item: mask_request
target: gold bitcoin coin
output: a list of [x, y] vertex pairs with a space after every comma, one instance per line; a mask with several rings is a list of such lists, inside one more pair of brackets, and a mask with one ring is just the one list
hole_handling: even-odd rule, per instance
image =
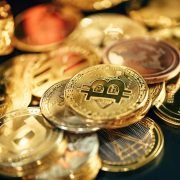
[[87, 67], [98, 64], [100, 61], [100, 59], [93, 50], [89, 47], [85, 45], [78, 43], [74, 43], [66, 42], [61, 46], [57, 49], [48, 54], [39, 54], [34, 55], [34, 60], [32, 66], [32, 74], [33, 78], [32, 83], [32, 94], [37, 97], [41, 97], [48, 88], [54, 84], [60, 81], [65, 79], [70, 78], [81, 70], [86, 68]]
[[40, 172], [50, 166], [55, 159], [64, 152], [65, 148], [65, 143], [63, 139], [63, 131], [58, 131], [46, 125], [46, 120], [41, 116], [39, 108], [29, 108], [27, 109], [23, 109], [11, 112], [1, 117], [0, 122], [1, 122], [0, 127], [0, 173], [4, 175], [11, 176], [23, 176]]
[[83, 39], [87, 40], [96, 48], [98, 53], [101, 55], [102, 53], [103, 48], [104, 48], [109, 45], [116, 41], [124, 38], [128, 38], [140, 36], [145, 36], [147, 35], [147, 31], [145, 27], [137, 22], [132, 20], [129, 18], [125, 16], [118, 14], [111, 14], [103, 13], [101, 14], [88, 16], [84, 18], [81, 20], [79, 25], [71, 35], [70, 38], [83, 40]]
[[71, 111], [67, 108], [66, 107], [64, 101], [64, 89], [66, 85], [69, 80], [65, 80], [57, 83], [50, 87], [44, 94], [41, 99], [40, 105], [41, 111], [41, 112], [46, 119], [57, 127], [66, 130], [76, 133], [85, 133], [89, 132], [96, 131], [99, 129], [96, 124], [88, 123], [86, 119], [77, 115]]
[[121, 66], [111, 65], [95, 65], [97, 66], [90, 67], [80, 72], [73, 77], [67, 84], [65, 88], [65, 103], [78, 114], [88, 119], [92, 119], [94, 122], [103, 121], [118, 120], [129, 116], [139, 109], [144, 106], [148, 98], [149, 91], [146, 83], [142, 76], [133, 70], [129, 68]]
[[10, 5], [4, 0], [2, 0], [0, 3], [0, 55], [6, 55], [10, 54], [13, 50], [14, 48], [12, 44], [12, 40], [14, 32], [14, 23]]
[[130, 16], [134, 19], [148, 26], [153, 27], [170, 27], [178, 25], [180, 25], [180, 12], [179, 14], [180, 5], [179, 0], [171, 0], [173, 1], [165, 0], [154, 0], [149, 2], [151, 3], [146, 7], [140, 9], [136, 11], [137, 10], [133, 11], [130, 12]]
[[143, 166], [153, 160], [159, 155], [163, 148], [164, 144], [164, 140], [162, 132], [158, 125], [154, 121], [149, 118], [145, 117], [141, 121], [130, 126], [125, 128], [110, 130], [103, 130], [99, 131], [100, 149], [99, 153], [102, 160], [102, 167], [101, 169], [105, 171], [118, 172], [134, 170]]
[[164, 101], [160, 106], [156, 106], [155, 112], [160, 118], [166, 122], [171, 125], [180, 126], [180, 105], [179, 101], [180, 97], [180, 75], [178, 75], [178, 76], [167, 82], [166, 87], [166, 97]]
[[152, 105], [155, 106], [157, 105], [158, 106], [162, 104], [164, 100], [166, 95], [165, 82], [162, 83], [154, 84], [147, 85], [149, 86], [149, 92], [151, 96], [152, 100]]
[[61, 3], [65, 4], [69, 4], [74, 6], [78, 8], [86, 11], [99, 10], [110, 8], [121, 3], [125, 1], [129, 1], [127, 0], [85, 0], [87, 1], [81, 0], [72, 0], [74, 1], [68, 0], [54, 0], [55, 3], [59, 3], [61, 6]]
[[101, 163], [98, 156], [98, 152], [99, 146], [98, 139], [96, 134], [79, 135], [71, 134], [66, 134], [68, 143], [67, 146], [65, 153], [60, 158], [55, 161], [54, 160], [54, 165], [52, 166], [46, 171], [36, 176], [36, 179], [57, 179], [55, 178], [62, 179], [83, 179], [83, 177], [90, 177], [93, 179], [95, 178], [101, 166]]

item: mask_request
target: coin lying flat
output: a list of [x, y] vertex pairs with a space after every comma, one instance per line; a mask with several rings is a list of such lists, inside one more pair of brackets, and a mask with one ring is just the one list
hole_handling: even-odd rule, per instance
[[[46, 171], [36, 176], [36, 179], [53, 179], [57, 178], [72, 179], [82, 179], [82, 177], [91, 176], [92, 171], [90, 170], [94, 169], [96, 173], [93, 174], [94, 176], [90, 178], [94, 179], [98, 172], [100, 168], [101, 163], [99, 161], [97, 156], [98, 152], [99, 145], [97, 135], [95, 134], [78, 135], [72, 134], [66, 134], [68, 143], [67, 148], [64, 154], [60, 158], [55, 161], [53, 166], [52, 166]], [[96, 163], [96, 165], [95, 166], [91, 166], [92, 161], [93, 159]]]
[[100, 59], [92, 49], [85, 45], [78, 43], [77, 43], [68, 42], [64, 43], [57, 49], [48, 54], [35, 54], [33, 59], [34, 59], [32, 63], [32, 74], [33, 78], [32, 83], [32, 94], [37, 97], [41, 97], [48, 88], [54, 84], [60, 81], [65, 79], [70, 78], [81, 70], [86, 68], [87, 67], [98, 64], [100, 61]]
[[88, 11], [93, 10], [100, 10], [110, 8], [121, 3], [125, 1], [128, 1], [126, 0], [85, 0], [87, 1], [81, 0], [72, 0], [74, 1], [68, 0], [53, 0], [57, 3], [60, 3], [69, 4], [81, 9], [84, 10]]
[[149, 84], [159, 83], [170, 79], [174, 77], [178, 74], [180, 67], [180, 55], [179, 53], [174, 47], [167, 43], [153, 39], [145, 38], [136, 38], [132, 39], [120, 41], [119, 41], [113, 44], [113, 45], [106, 49], [106, 51], [104, 54], [104, 62], [114, 64], [122, 65], [130, 67], [138, 71], [144, 78], [147, 82]]
[[80, 115], [88, 119], [91, 119], [95, 122], [101, 121], [118, 120], [122, 118], [127, 117], [134, 112], [144, 106], [147, 100], [148, 96], [148, 88], [146, 83], [142, 77], [138, 73], [131, 69], [126, 67], [114, 65], [98, 65], [84, 69], [73, 77], [67, 84], [65, 88], [65, 103], [73, 110]]
[[99, 131], [100, 149], [99, 153], [102, 160], [102, 170], [106, 171], [117, 172], [128, 171], [133, 170], [139, 168], [153, 160], [159, 155], [162, 150], [164, 144], [164, 140], [163, 135], [159, 127], [154, 121], [149, 118], [145, 117], [141, 121], [130, 126], [125, 128], [110, 130], [103, 130]]
[[63, 41], [73, 30], [79, 21], [81, 17], [80, 13], [76, 8], [63, 6], [59, 7], [56, 6], [52, 4], [42, 4], [30, 8], [26, 10], [17, 16], [15, 18], [15, 32], [14, 43], [17, 48], [23, 50], [27, 51], [36, 52], [47, 51], [55, 47]]
[[69, 80], [66, 80], [62, 81], [58, 82], [60, 83], [55, 84], [48, 89], [44, 94], [41, 99], [40, 105], [42, 114], [43, 114], [46, 119], [53, 124], [58, 127], [65, 130], [71, 131], [75, 133], [85, 133], [98, 130], [99, 129], [96, 125], [88, 123], [87, 122], [85, 118], [76, 115], [72, 112], [67, 109], [64, 102], [64, 92], [65, 86]]
[[102, 55], [102, 50], [107, 46], [120, 39], [140, 36], [145, 36], [147, 35], [147, 31], [145, 27], [135, 21], [134, 21], [127, 17], [119, 14], [111, 14], [103, 13], [101, 14], [95, 15], [91, 15], [86, 17], [81, 20], [79, 25], [71, 35], [70, 38], [79, 39], [84, 39], [89, 41], [93, 46], [97, 48], [97, 52], [101, 55]]
[[163, 120], [169, 124], [171, 125], [180, 126], [180, 105], [179, 101], [180, 97], [180, 75], [178, 75], [178, 76], [168, 82], [167, 81], [166, 88], [166, 97], [164, 101], [160, 106], [156, 106], [157, 109], [154, 110], [157, 115]]
[[10, 5], [5, 1], [1, 1], [0, 4], [0, 40], [1, 38], [0, 47], [0, 55], [6, 55], [10, 54], [13, 50], [14, 48], [12, 44], [12, 39], [14, 32], [14, 23]]
[[49, 166], [55, 158], [64, 152], [65, 148], [65, 144], [61, 142], [63, 142], [63, 132], [55, 130], [46, 125], [46, 120], [41, 116], [39, 108], [30, 108], [26, 109], [23, 109], [11, 112], [1, 117], [0, 122], [0, 173], [5, 175], [12, 176], [22, 176], [36, 173], [41, 171]]

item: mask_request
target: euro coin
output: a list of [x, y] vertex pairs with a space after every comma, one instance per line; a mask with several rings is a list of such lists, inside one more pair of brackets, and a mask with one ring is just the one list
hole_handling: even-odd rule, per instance
[[91, 119], [95, 122], [102, 121], [106, 122], [112, 120], [117, 120], [128, 116], [137, 110], [144, 106], [148, 98], [149, 91], [146, 83], [142, 76], [133, 70], [129, 68], [121, 66], [107, 64], [102, 65], [98, 65], [84, 69], [73, 77], [67, 84], [65, 88], [65, 103], [73, 110], [80, 115], [86, 118]]
[[41, 111], [44, 117], [50, 122], [56, 126], [62, 129], [70, 131], [76, 133], [85, 133], [98, 130], [99, 129], [96, 125], [88, 123], [86, 119], [77, 115], [71, 111], [65, 106], [64, 97], [64, 90], [68, 80], [64, 80], [57, 83], [50, 87], [44, 94], [41, 99], [40, 104]]
[[99, 153], [102, 160], [102, 170], [106, 171], [115, 172], [122, 172], [127, 171], [134, 170], [143, 166], [155, 159], [159, 155], [163, 148], [164, 144], [164, 138], [161, 130], [155, 122], [149, 118], [145, 117], [139, 122], [125, 128], [110, 130], [103, 130], [99, 131], [100, 149]]
[[15, 17], [15, 25], [14, 44], [18, 49], [33, 52], [38, 52], [47, 51], [52, 49], [58, 46], [74, 29], [78, 23], [81, 18], [81, 14], [80, 13], [76, 8], [64, 6], [58, 7], [52, 4], [41, 4], [30, 8], [26, 10], [20, 14]]
[[51, 165], [55, 158], [57, 158], [60, 154], [64, 153], [65, 147], [65, 142], [63, 142], [63, 132], [49, 127], [46, 124], [46, 120], [41, 116], [39, 108], [27, 108], [24, 109], [13, 111], [9, 113], [0, 118], [0, 163], [0, 173], [4, 175], [11, 176], [24, 176], [34, 174], [43, 170], [47, 168], [47, 166]]
[[160, 83], [164, 81], [168, 80], [174, 77], [179, 73], [180, 65], [180, 55], [177, 49], [165, 42], [147, 38], [135, 38], [133, 39], [119, 41], [113, 44], [108, 48], [106, 50], [104, 54], [104, 62], [114, 64], [127, 66], [132, 68], [139, 72], [144, 78], [148, 84]]

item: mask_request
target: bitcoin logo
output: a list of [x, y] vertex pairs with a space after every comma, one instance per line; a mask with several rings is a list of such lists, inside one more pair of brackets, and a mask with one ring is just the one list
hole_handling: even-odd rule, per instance
[[[97, 80], [92, 83], [91, 86], [83, 85], [82, 88], [81, 92], [86, 93], [87, 95], [85, 99], [88, 100], [90, 100], [92, 98], [107, 98], [114, 99], [116, 103], [119, 103], [122, 97], [127, 98], [129, 98], [129, 96], [131, 92], [130, 90], [125, 90], [125, 85], [121, 80], [117, 79], [113, 79], [107, 82], [106, 80]], [[84, 87], [86, 87], [89, 89], [87, 90], [83, 90]], [[128, 94], [123, 94], [125, 93], [130, 93]]]

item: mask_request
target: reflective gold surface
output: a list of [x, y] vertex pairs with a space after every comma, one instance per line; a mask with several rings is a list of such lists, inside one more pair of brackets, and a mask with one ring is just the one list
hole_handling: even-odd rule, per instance
[[178, 76], [167, 82], [166, 87], [166, 97], [163, 103], [158, 106], [157, 107], [156, 105], [157, 109], [155, 109], [155, 113], [163, 120], [169, 124], [171, 125], [178, 126], [179, 128], [180, 124], [180, 105], [179, 101], [180, 97], [180, 75], [178, 75]]
[[128, 38], [141, 36], [145, 36], [147, 35], [147, 31], [145, 27], [137, 22], [131, 19], [126, 16], [118, 14], [114, 14], [102, 13], [101, 14], [97, 14], [89, 16], [86, 17], [81, 20], [79, 25], [71, 35], [70, 38], [77, 40], [78, 39], [83, 40], [83, 39], [87, 40], [96, 48], [98, 53], [102, 56], [102, 50], [109, 45], [117, 40], [123, 39], [124, 38]]
[[36, 179], [53, 179], [57, 178], [62, 179], [79, 179], [79, 180], [86, 177], [86, 178], [91, 179], [95, 177], [100, 169], [101, 163], [97, 154], [98, 152], [98, 148], [99, 146], [97, 136], [96, 134], [77, 135], [71, 134], [66, 134], [68, 143], [67, 148], [64, 154], [60, 158], [55, 161], [53, 166], [48, 169], [48, 170], [36, 176]]
[[149, 118], [145, 117], [139, 122], [128, 127], [120, 129], [110, 130], [102, 130], [99, 132], [100, 146], [100, 156], [102, 160], [102, 170], [106, 171], [117, 172], [128, 171], [136, 169], [148, 163], [157, 157], [162, 150], [164, 143], [164, 138], [160, 128], [154, 121]]
[[140, 9], [136, 11], [137, 10], [133, 11], [130, 12], [130, 16], [134, 19], [147, 25], [147, 26], [154, 27], [170, 27], [175, 26], [180, 24], [180, 12], [179, 14], [180, 5], [179, 0], [151, 0], [148, 6]]
[[47, 168], [48, 164], [47, 165], [47, 161], [50, 165], [54, 159], [52, 158], [57, 158], [57, 156], [63, 153], [65, 149], [65, 144], [62, 145], [60, 144], [63, 140], [63, 132], [55, 130], [47, 126], [45, 119], [41, 116], [39, 108], [30, 108], [26, 109], [22, 109], [7, 114], [0, 119], [1, 123], [0, 130], [0, 172], [5, 175], [12, 176], [20, 176], [24, 175], [33, 174], [43, 170]]
[[131, 113], [132, 114], [137, 110], [141, 108], [146, 103], [148, 96], [148, 88], [146, 83], [142, 77], [137, 73], [131, 69], [126, 67], [113, 65], [98, 65], [86, 69], [75, 75], [67, 84], [65, 88], [65, 103], [76, 112], [86, 118], [91, 119], [95, 122], [102, 121], [116, 120], [124, 117], [128, 117]]
[[99, 129], [97, 125], [97, 124], [88, 123], [86, 119], [77, 115], [66, 107], [64, 101], [64, 90], [66, 85], [69, 80], [65, 80], [58, 83], [57, 83], [50, 87], [44, 94], [41, 99], [40, 105], [41, 111], [41, 112], [47, 120], [56, 126], [62, 129], [76, 133], [85, 133], [89, 132], [96, 131]]
[[14, 33], [14, 22], [13, 17], [11, 12], [11, 8], [9, 4], [5, 1], [3, 0], [0, 3], [0, 55], [5, 55], [10, 54], [13, 50], [14, 49], [12, 44], [12, 40]]
[[57, 3], [58, 3], [62, 4], [60, 3], [69, 4], [75, 6], [83, 10], [89, 11], [90, 10], [100, 10], [110, 8], [121, 3], [125, 1], [129, 1], [127, 0], [76, 0], [70, 1], [72, 0], [53, 0]]

